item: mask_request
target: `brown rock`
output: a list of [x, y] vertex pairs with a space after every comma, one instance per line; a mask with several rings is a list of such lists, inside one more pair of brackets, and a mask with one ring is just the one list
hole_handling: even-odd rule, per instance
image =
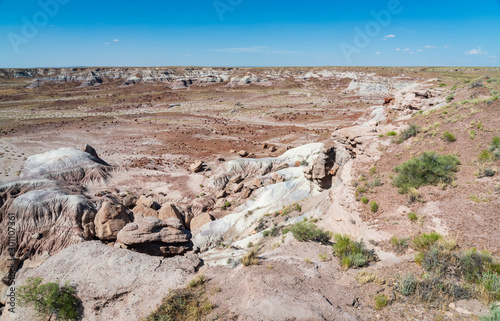
[[202, 228], [205, 224], [209, 223], [215, 219], [208, 213], [203, 213], [203, 214], [196, 216], [191, 220], [190, 225], [191, 231], [196, 231]]
[[255, 158], [256, 157], [254, 153], [251, 153], [246, 156], [249, 158]]
[[180, 212], [174, 204], [168, 203], [162, 206], [158, 213], [158, 218], [165, 221], [170, 218], [174, 218], [179, 219], [182, 224], [183, 222], [183, 228], [184, 226], [184, 218]]
[[264, 148], [262, 149], [267, 149], [268, 148], [268, 144], [264, 143], [262, 147]]
[[238, 155], [242, 157], [246, 157], [248, 154], [248, 152], [244, 150], [242, 150], [238, 152]]
[[257, 177], [252, 181], [252, 185], [258, 187], [262, 186], [262, 181]]
[[136, 206], [141, 205], [141, 204], [145, 206], [154, 210], [158, 210], [162, 207], [156, 202], [155, 202], [151, 196], [147, 197], [145, 195], [141, 195], [137, 201], [136, 204]]
[[280, 175], [276, 173], [273, 173], [272, 177], [271, 178], [272, 183], [277, 183], [284, 182], [285, 179]]
[[278, 171], [289, 167], [288, 163], [281, 163], [281, 165], [280, 163], [276, 169], [276, 171]]
[[239, 192], [243, 189], [244, 185], [243, 181], [242, 183], [241, 181], [240, 183], [236, 185], [236, 186], [233, 190], [234, 193], [238, 193]]
[[123, 206], [128, 207], [126, 208], [131, 208], [135, 207], [138, 199], [139, 198], [135, 195], [126, 195], [122, 201]]
[[220, 190], [222, 191], [217, 192], [216, 197], [218, 199], [224, 198], [226, 195], [226, 191], [224, 190]]
[[153, 217], [158, 218], [158, 212], [155, 210], [142, 204], [137, 204], [132, 210], [132, 211], [134, 215], [134, 220], [138, 218], [145, 217]]
[[116, 240], [117, 234], [124, 226], [130, 222], [130, 218], [125, 209], [121, 204], [113, 203], [105, 201], [96, 215], [94, 222], [96, 235], [100, 239], [106, 241], [112, 241]]
[[253, 191], [251, 188], [247, 187], [246, 187], [242, 189], [241, 197], [244, 199], [246, 199], [250, 197]]
[[278, 149], [274, 146], [271, 146], [269, 150], [271, 151], [269, 152], [274, 152]]
[[242, 176], [240, 175], [238, 175], [233, 177], [230, 180], [231, 183], [237, 183], [241, 181], [242, 180]]
[[190, 171], [194, 173], [199, 172], [203, 169], [203, 162], [201, 161], [197, 161], [193, 163], [190, 167]]
[[191, 236], [190, 232], [182, 229], [182, 223], [177, 219], [173, 218], [169, 218], [165, 221], [160, 220], [152, 217], [138, 218], [136, 221], [128, 224], [118, 233], [117, 241], [126, 245], [130, 248], [139, 252], [152, 255], [169, 256], [181, 254], [187, 251], [192, 247], [190, 242]]
[[21, 262], [19, 258], [14, 258], [5, 256], [1, 256], [3, 257], [0, 257], [0, 283], [3, 283], [9, 286], [14, 279], [15, 273], [16, 273], [20, 263]]

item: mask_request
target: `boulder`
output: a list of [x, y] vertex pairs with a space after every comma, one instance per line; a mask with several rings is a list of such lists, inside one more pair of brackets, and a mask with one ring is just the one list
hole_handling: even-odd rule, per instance
[[191, 220], [190, 225], [191, 231], [197, 231], [203, 227], [204, 225], [209, 223], [215, 219], [208, 213], [204, 213], [197, 216], [196, 216]]
[[137, 203], [138, 197], [135, 195], [126, 195], [122, 201], [123, 206], [124, 206], [131, 209], [135, 207]]
[[188, 230], [184, 230], [181, 221], [174, 218], [170, 218], [165, 221], [152, 217], [139, 218], [132, 223], [127, 224], [117, 235], [117, 241], [128, 246], [130, 248], [139, 252], [159, 256], [170, 256], [182, 254], [191, 249], [192, 245], [190, 241], [192, 235]]
[[234, 193], [239, 193], [243, 188], [244, 187], [244, 183], [242, 182], [241, 182], [235, 186], [233, 190]]
[[276, 169], [276, 171], [280, 171], [281, 170], [289, 167], [289, 164], [287, 163], [282, 163], [278, 165]]
[[219, 199], [224, 198], [227, 194], [225, 190], [220, 190], [222, 191], [218, 191], [216, 195], [216, 198]]
[[118, 232], [127, 224], [131, 221], [125, 207], [120, 204], [105, 201], [102, 205], [100, 209], [96, 214], [94, 223], [95, 227], [95, 231], [96, 237], [102, 240], [107, 241], [115, 241], [117, 237]]
[[134, 220], [138, 218], [147, 217], [151, 217], [158, 218], [158, 212], [155, 210], [143, 204], [137, 204], [132, 210], [134, 216]]
[[201, 161], [197, 161], [190, 165], [190, 171], [194, 173], [202, 171], [203, 167], [203, 162]]
[[241, 193], [241, 197], [244, 199], [246, 199], [250, 197], [253, 191], [254, 190], [249, 187], [245, 187], [245, 189], [244, 187]]
[[138, 199], [136, 203], [136, 206], [141, 205], [143, 205], [154, 210], [159, 210], [161, 207], [157, 202], [152, 199], [154, 198], [150, 196], [148, 197], [144, 196], [146, 195], [141, 195]]
[[230, 180], [231, 183], [238, 183], [242, 180], [242, 176], [241, 175], [237, 175], [233, 177]]
[[248, 152], [244, 150], [240, 150], [238, 153], [238, 155], [242, 157], [246, 157], [248, 154]]
[[277, 173], [273, 173], [271, 177], [271, 182], [273, 183], [277, 183], [284, 182], [284, 180], [285, 180], [283, 176], [282, 176]]
[[252, 181], [252, 185], [256, 187], [258, 187], [262, 186], [262, 182], [260, 178], [257, 177]]
[[161, 208], [158, 212], [158, 218], [165, 221], [169, 219], [169, 218], [173, 218], [178, 219], [182, 224], [183, 222], [183, 229], [185, 226], [184, 222], [184, 218], [183, 216], [174, 204], [168, 203], [164, 204], [163, 204]]

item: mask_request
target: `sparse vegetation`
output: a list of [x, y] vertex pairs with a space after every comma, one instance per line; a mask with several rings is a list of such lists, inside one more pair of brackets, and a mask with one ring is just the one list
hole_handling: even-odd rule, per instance
[[381, 295], [377, 295], [375, 298], [375, 306], [377, 310], [379, 310], [384, 307], [387, 306], [388, 300], [387, 296], [383, 294]]
[[283, 232], [285, 234], [291, 231], [293, 235], [298, 241], [303, 242], [312, 241], [322, 243], [328, 243], [332, 236], [332, 232], [325, 231], [321, 228], [316, 227], [316, 226], [312, 221], [305, 220], [294, 224], [284, 229]]
[[419, 236], [418, 236], [413, 239], [413, 248], [418, 251], [425, 251], [427, 250], [434, 244], [439, 240], [443, 238], [442, 237], [439, 233], [432, 231], [434, 232], [428, 233], [429, 234], [424, 233]]
[[415, 212], [411, 212], [409, 213], [408, 214], [408, 219], [413, 222], [417, 221], [418, 219], [418, 217], [416, 213]]
[[480, 320], [481, 321], [496, 321], [500, 320], [500, 305], [499, 305], [495, 303], [491, 305], [489, 314], [481, 317]]
[[440, 155], [434, 152], [425, 152], [419, 157], [413, 158], [395, 168], [395, 172], [400, 173], [393, 180], [393, 184], [399, 188], [399, 192], [403, 194], [407, 194], [411, 187], [416, 188], [427, 185], [436, 185], [440, 183], [450, 184], [455, 177], [454, 172], [457, 172], [460, 162], [456, 156], [450, 155]]
[[397, 133], [393, 131], [388, 131], [390, 132], [386, 133], [386, 136], [390, 137], [393, 136], [397, 136]]
[[336, 234], [334, 237], [335, 244], [333, 246], [334, 255], [341, 259], [341, 266], [345, 269], [352, 267], [362, 267], [366, 265], [375, 258], [374, 257], [373, 253], [365, 248], [362, 241], [357, 242], [352, 240], [348, 235]]
[[417, 281], [416, 277], [412, 274], [406, 274], [404, 275], [398, 275], [396, 276], [397, 282], [395, 288], [399, 293], [405, 296], [412, 295], [415, 291], [417, 283]]
[[396, 141], [398, 144], [402, 143], [412, 137], [415, 137], [420, 131], [419, 127], [418, 126], [414, 124], [410, 124], [408, 128], [405, 130], [401, 132], [400, 136]]
[[370, 201], [370, 209], [372, 213], [376, 213], [379, 209], [379, 206], [377, 202], [376, 201], [372, 201], [371, 203]]
[[360, 199], [362, 203], [366, 205], [367, 204], [369, 203], [369, 199], [365, 196], [362, 196], [364, 197], [360, 197], [362, 198]]
[[148, 317], [141, 320], [142, 321], [172, 321], [176, 320], [197, 321], [202, 321], [213, 310], [214, 306], [205, 296], [205, 290], [206, 280], [204, 276], [200, 275], [189, 283], [188, 288], [173, 290], [167, 297], [163, 299], [162, 304], [152, 313]]
[[80, 316], [79, 309], [78, 311], [79, 301], [77, 297], [76, 298], [75, 290], [68, 281], [62, 287], [57, 283], [44, 283], [42, 278], [37, 277], [28, 279], [25, 285], [19, 287], [18, 298], [21, 306], [28, 305], [32, 305], [35, 311], [41, 316], [45, 318], [50, 318], [54, 317], [58, 320], [78, 320]]
[[443, 136], [442, 136], [445, 141], [450, 142], [455, 142], [456, 140], [456, 138], [454, 134], [448, 131], [447, 130], [444, 134], [443, 132]]
[[392, 246], [395, 250], [397, 253], [401, 253], [405, 251], [408, 247], [408, 238], [398, 238], [397, 236], [393, 236], [390, 241]]
[[257, 265], [258, 265], [259, 261], [258, 255], [260, 251], [260, 248], [257, 246], [252, 249], [244, 256], [240, 259], [240, 263], [244, 265], [244, 266]]
[[380, 285], [385, 284], [385, 282], [384, 278], [380, 276], [376, 273], [375, 272], [365, 269], [361, 271], [356, 275], [356, 279], [360, 284], [375, 283], [382, 284]]

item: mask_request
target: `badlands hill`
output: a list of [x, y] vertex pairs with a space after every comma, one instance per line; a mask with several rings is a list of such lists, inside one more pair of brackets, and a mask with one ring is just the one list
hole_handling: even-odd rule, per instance
[[[15, 313], [8, 312], [11, 286], [19, 293], [30, 278], [41, 277], [44, 282], [71, 283], [78, 299], [78, 319], [89, 320], [474, 320], [486, 315], [500, 298], [500, 180], [498, 172], [500, 161], [500, 68], [191, 68], [157, 68], [0, 69], [0, 179], [1, 270], [0, 301], [3, 306], [1, 320], [34, 320], [38, 317], [32, 305], [16, 303]], [[12, 252], [8, 233], [10, 221], [15, 221], [16, 245]], [[9, 277], [9, 263], [15, 261], [15, 278]]]

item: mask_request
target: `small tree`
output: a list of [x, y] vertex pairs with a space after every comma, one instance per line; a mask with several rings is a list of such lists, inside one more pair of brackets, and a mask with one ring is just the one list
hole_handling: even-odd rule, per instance
[[79, 319], [78, 304], [78, 300], [75, 294], [75, 290], [67, 281], [63, 287], [56, 283], [48, 283], [42, 284], [43, 280], [42, 278], [37, 277], [28, 279], [26, 285], [19, 287], [19, 301], [20, 305], [28, 305], [32, 304], [35, 310], [42, 316], [48, 318], [55, 316], [56, 320], [71, 321]]

